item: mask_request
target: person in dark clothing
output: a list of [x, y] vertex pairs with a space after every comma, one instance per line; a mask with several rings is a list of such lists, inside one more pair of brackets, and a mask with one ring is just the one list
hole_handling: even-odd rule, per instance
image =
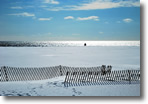
[[84, 46], [86, 46], [86, 43], [84, 43]]

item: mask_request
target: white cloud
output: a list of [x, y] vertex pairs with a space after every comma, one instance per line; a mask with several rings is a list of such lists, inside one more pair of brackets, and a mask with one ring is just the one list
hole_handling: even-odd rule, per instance
[[55, 0], [44, 0], [43, 4], [44, 3], [51, 4], [59, 4], [59, 2]]
[[52, 11], [68, 10], [90, 10], [105, 9], [115, 8], [124, 7], [138, 7], [140, 6], [140, 2], [137, 0], [115, 0], [117, 1], [109, 0], [90, 0], [84, 3], [80, 3], [82, 4], [79, 3], [78, 5], [68, 5], [61, 7], [48, 8], [47, 10]]
[[105, 32], [99, 32], [99, 34], [103, 34]]
[[139, 1], [133, 2], [136, 0], [131, 0], [127, 1], [121, 0], [120, 1], [118, 0], [115, 2], [114, 2], [111, 0], [93, 0], [93, 1], [88, 3], [82, 4], [78, 6], [76, 6], [72, 9], [77, 10], [88, 10], [103, 9], [115, 8], [122, 7], [131, 7], [140, 6], [140, 2]]
[[40, 18], [37, 20], [42, 21], [49, 21], [53, 18], [49, 17], [51, 18]]
[[27, 17], [35, 17], [35, 14], [26, 12], [21, 13], [9, 14], [8, 15], [20, 16]]
[[131, 18], [130, 18], [123, 19], [124, 22], [129, 23], [133, 21]]
[[97, 16], [91, 16], [87, 17], [82, 17], [84, 18], [78, 17], [77, 20], [90, 20], [99, 21], [99, 17]]
[[51, 11], [56, 11], [67, 10], [62, 7], [54, 7], [52, 8], [46, 8], [46, 10]]
[[32, 5], [28, 6], [22, 6], [24, 7], [19, 6], [9, 7], [12, 9], [25, 9], [34, 8], [34, 6], [30, 6]]
[[12, 9], [24, 9], [20, 6], [16, 6], [14, 7], [9, 7]]
[[68, 17], [64, 17], [64, 19], [74, 19], [74, 17], [72, 16], [66, 16]]

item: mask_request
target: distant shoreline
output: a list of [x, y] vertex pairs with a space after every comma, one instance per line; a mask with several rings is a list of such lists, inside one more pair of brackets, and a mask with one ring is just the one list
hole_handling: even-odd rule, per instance
[[76, 46], [84, 46], [84, 43], [86, 43], [86, 46], [140, 46], [140, 41], [31, 41], [33, 42], [25, 41], [0, 41], [0, 47], [65, 47], [69, 46], [67, 47]]

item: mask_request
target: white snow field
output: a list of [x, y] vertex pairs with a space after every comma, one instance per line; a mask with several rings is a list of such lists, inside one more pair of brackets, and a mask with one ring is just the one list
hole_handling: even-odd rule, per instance
[[[0, 66], [26, 67], [47, 67], [61, 65], [67, 66], [80, 67], [101, 66], [102, 64], [106, 65], [110, 65], [114, 66], [112, 70], [120, 70], [131, 69], [140, 70], [140, 47], [138, 46], [102, 46], [100, 47], [0, 47]], [[5, 82], [0, 82], [0, 96], [140, 96], [140, 84], [112, 85], [104, 85], [78, 86], [64, 87], [63, 83], [65, 78], [65, 76], [61, 76], [63, 77], [59, 77], [46, 80], [35, 81], [31, 81]]]

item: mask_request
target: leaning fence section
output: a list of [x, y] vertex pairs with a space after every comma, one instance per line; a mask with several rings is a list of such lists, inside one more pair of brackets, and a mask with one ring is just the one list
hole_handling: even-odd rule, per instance
[[102, 85], [119, 84], [136, 84], [140, 83], [140, 70], [115, 70], [117, 71], [112, 71], [108, 73], [103, 74], [102, 71], [77, 71], [67, 72], [66, 75], [64, 83], [65, 87], [71, 86], [75, 86], [90, 85]]
[[46, 67], [35, 68], [31, 68], [25, 67], [27, 68], [17, 67], [10, 67], [6, 66], [0, 67], [0, 80], [1, 82], [10, 81], [20, 81], [35, 80], [41, 80], [48, 79], [61, 76], [65, 76], [68, 71], [72, 71], [70, 72], [77, 71], [99, 71], [100, 69], [100, 67], [89, 67], [91, 68], [83, 67], [72, 67], [64, 66], [58, 65], [60, 66]]
[[20, 81], [35, 80], [39, 80], [48, 79], [60, 76], [61, 74], [59, 70], [59, 66], [50, 67], [36, 68], [27, 68], [11, 67], [7, 67], [3, 66], [5, 67], [1, 67], [0, 72], [0, 80], [1, 82], [8, 81]]

